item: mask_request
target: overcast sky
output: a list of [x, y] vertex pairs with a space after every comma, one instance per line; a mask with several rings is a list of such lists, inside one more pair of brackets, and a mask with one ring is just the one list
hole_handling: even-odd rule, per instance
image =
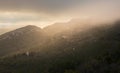
[[68, 21], [75, 18], [87, 19], [94, 18], [101, 18], [105, 19], [109, 18], [113, 19], [114, 18], [119, 18], [120, 14], [120, 1], [118, 0], [0, 0], [0, 33], [4, 30], [4, 31], [7, 30], [13, 29], [24, 26], [29, 25], [36, 25], [42, 27], [44, 27], [50, 24], [52, 24], [58, 22], [63, 22]]

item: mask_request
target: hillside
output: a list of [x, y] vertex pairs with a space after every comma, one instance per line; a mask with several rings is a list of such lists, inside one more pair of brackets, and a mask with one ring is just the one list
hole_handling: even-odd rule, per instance
[[31, 48], [32, 47], [39, 45], [43, 42], [45, 37], [44, 38], [45, 34], [44, 36], [42, 29], [40, 29], [40, 28], [35, 26], [29, 25], [30, 26], [23, 27], [10, 32], [4, 34], [0, 36], [0, 56], [8, 55], [8, 54], [22, 50]]
[[108, 25], [90, 28], [82, 32], [78, 30], [79, 28], [73, 31], [76, 32], [71, 35], [67, 33], [69, 32], [67, 31], [65, 31], [53, 37], [50, 37], [50, 40], [44, 43], [44, 45], [37, 46], [33, 48], [31, 48], [31, 52], [27, 56], [26, 53], [20, 53], [16, 55], [8, 56], [4, 58], [1, 58], [0, 63], [0, 72], [3, 73], [45, 73], [119, 73], [120, 71], [120, 49], [119, 51], [120, 45], [120, 35], [119, 31], [120, 27], [120, 22], [117, 22], [112, 25]]

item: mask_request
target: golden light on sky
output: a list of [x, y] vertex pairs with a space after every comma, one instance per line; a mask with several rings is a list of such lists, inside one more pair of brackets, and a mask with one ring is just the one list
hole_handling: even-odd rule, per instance
[[71, 19], [75, 19], [79, 18], [81, 22], [83, 19], [87, 20], [91, 19], [100, 20], [109, 20], [118, 19], [120, 16], [120, 1], [118, 0], [0, 0], [0, 34], [5, 32], [11, 30], [22, 27], [28, 25], [34, 25], [38, 26], [42, 28], [55, 23], [64, 22], [70, 21]]
[[57, 16], [57, 18], [53, 16], [41, 13], [27, 12], [11, 12], [7, 11], [9, 12], [0, 12], [0, 26], [3, 27], [8, 27], [6, 26], [13, 27], [17, 27], [29, 25], [34, 25], [42, 27], [42, 28], [50, 24], [52, 24], [58, 22], [66, 21], [70, 20], [66, 17], [61, 16]]

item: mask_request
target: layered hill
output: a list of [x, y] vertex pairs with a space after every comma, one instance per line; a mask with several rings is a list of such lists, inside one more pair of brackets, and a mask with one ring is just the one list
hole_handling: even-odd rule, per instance
[[[72, 30], [75, 27], [70, 27], [69, 31], [72, 31], [70, 32], [67, 31], [69, 30], [65, 30], [61, 32], [57, 32], [55, 31], [55, 35], [49, 36], [49, 40], [48, 40], [42, 45], [37, 46], [33, 48], [31, 46], [31, 51], [28, 56], [26, 53], [20, 53], [16, 55], [8, 56], [4, 58], [1, 58], [0, 63], [0, 72], [3, 73], [12, 73], [10, 72], [17, 73], [41, 73], [118, 73], [120, 72], [119, 68], [120, 68], [120, 44], [120, 35], [119, 31], [120, 27], [120, 23], [118, 20], [118, 22], [111, 24], [113, 25], [95, 26], [92, 27], [92, 26], [84, 31], [80, 31], [79, 28], [80, 30], [79, 26]], [[50, 29], [48, 32], [52, 32], [50, 31], [54, 26], [52, 27], [51, 25]], [[45, 34], [47, 31], [49, 29], [45, 29]], [[56, 28], [51, 30], [56, 30], [57, 28], [58, 27], [55, 27]], [[55, 25], [55, 26], [58, 26], [58, 25]], [[59, 26], [58, 28], [60, 27], [60, 24]], [[62, 29], [62, 24], [61, 27]]]
[[38, 27], [30, 25], [29, 26], [23, 27], [10, 32], [4, 34], [0, 36], [0, 56], [5, 55], [18, 51], [31, 48], [32, 47], [39, 45], [44, 41], [45, 35], [43, 33], [42, 29]]

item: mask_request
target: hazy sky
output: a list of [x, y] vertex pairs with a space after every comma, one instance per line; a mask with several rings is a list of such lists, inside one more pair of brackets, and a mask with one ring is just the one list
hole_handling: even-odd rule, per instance
[[119, 18], [120, 16], [120, 1], [118, 0], [0, 0], [0, 33], [6, 31], [7, 30], [13, 29], [24, 26], [29, 25], [38, 25], [36, 26], [44, 27], [50, 24], [52, 24], [58, 22], [63, 22], [68, 21], [75, 18], [86, 19], [101, 19], [105, 20]]

